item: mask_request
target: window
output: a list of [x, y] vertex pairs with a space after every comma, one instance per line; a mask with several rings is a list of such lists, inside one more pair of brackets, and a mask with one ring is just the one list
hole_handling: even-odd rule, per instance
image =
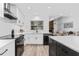
[[43, 21], [31, 21], [31, 30], [43, 30]]
[[73, 22], [68, 22], [70, 23], [64, 23], [64, 28], [73, 28]]

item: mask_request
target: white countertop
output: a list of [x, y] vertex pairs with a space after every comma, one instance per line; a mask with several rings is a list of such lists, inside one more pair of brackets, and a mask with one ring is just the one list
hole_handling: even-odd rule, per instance
[[43, 34], [47, 33], [48, 34], [53, 34], [50, 32], [37, 32], [39, 33], [33, 32], [28, 32], [24, 34]]
[[0, 48], [1, 48], [13, 41], [15, 40], [11, 39], [13, 40], [2, 40], [1, 38], [0, 43]]
[[79, 36], [50, 36], [48, 37], [66, 46], [77, 52], [79, 52]]

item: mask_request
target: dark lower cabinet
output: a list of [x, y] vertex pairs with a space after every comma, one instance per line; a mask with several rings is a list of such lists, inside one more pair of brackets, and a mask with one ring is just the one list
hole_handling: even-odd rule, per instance
[[64, 45], [60, 44], [62, 43], [57, 42], [52, 39], [49, 39], [49, 56], [79, 56], [79, 53], [69, 48]]
[[53, 41], [51, 38], [49, 41], [49, 56], [56, 56], [56, 41]]
[[79, 53], [63, 45], [60, 46], [62, 47], [60, 47], [62, 52], [62, 56], [79, 56]]
[[49, 37], [46, 35], [44, 35], [43, 38], [43, 44], [45, 45], [49, 45]]
[[64, 55], [63, 54], [61, 46], [62, 47], [59, 43], [56, 43], [56, 48], [57, 54], [55, 55], [60, 56]]
[[54, 34], [50, 33], [44, 33], [43, 36], [43, 45], [49, 45], [49, 36], [52, 36]]

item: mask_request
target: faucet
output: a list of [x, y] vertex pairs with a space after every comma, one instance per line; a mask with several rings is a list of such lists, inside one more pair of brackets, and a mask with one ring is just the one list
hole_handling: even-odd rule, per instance
[[36, 25], [36, 33], [38, 33], [38, 29]]
[[36, 30], [36, 33], [38, 33], [38, 30]]

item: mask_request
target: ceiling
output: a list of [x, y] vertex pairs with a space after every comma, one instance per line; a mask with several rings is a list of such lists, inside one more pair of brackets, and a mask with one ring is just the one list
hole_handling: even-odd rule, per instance
[[32, 19], [37, 16], [43, 19], [55, 18], [63, 15], [64, 16], [71, 16], [75, 14], [78, 14], [78, 12], [74, 12], [79, 10], [79, 4], [77, 3], [73, 3], [75, 4], [71, 3], [70, 4], [68, 3], [16, 3], [16, 5], [19, 9], [21, 13], [26, 17], [24, 18], [31, 19]]

